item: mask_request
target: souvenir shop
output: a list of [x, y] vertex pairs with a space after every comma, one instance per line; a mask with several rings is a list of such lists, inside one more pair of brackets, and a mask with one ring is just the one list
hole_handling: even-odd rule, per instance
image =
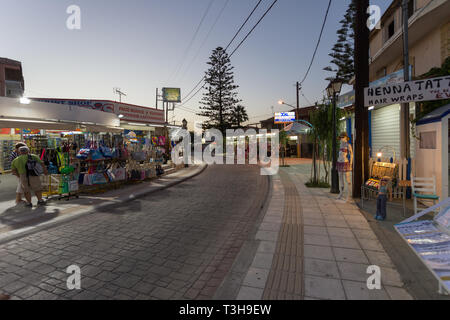
[[[79, 193], [103, 192], [120, 186], [127, 183], [133, 183], [154, 178], [164, 173], [162, 165], [167, 162], [171, 151], [166, 149], [166, 137], [163, 133], [165, 128], [152, 128], [137, 130], [130, 128], [119, 127], [120, 121], [100, 124], [81, 122], [27, 120], [11, 118], [7, 121], [0, 119], [0, 155], [0, 173], [9, 174], [11, 169], [11, 163], [10, 156], [17, 142], [25, 142], [30, 149], [31, 153], [37, 155], [44, 163], [48, 170], [49, 174], [41, 177], [44, 190], [44, 196], [48, 198], [54, 197], [61, 198], [78, 197]], [[105, 113], [98, 111], [88, 110], [91, 119], [99, 113], [104, 117]]]

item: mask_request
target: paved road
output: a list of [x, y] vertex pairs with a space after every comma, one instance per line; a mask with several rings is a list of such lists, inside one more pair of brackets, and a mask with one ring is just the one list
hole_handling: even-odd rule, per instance
[[[260, 176], [258, 166], [212, 166], [199, 176], [174, 187], [126, 204], [106, 209], [93, 215], [87, 216], [57, 227], [16, 240], [0, 246], [0, 293], [6, 293], [17, 299], [211, 299], [230, 269], [245, 239], [253, 231], [261, 213], [261, 204], [267, 195], [268, 185], [267, 177]], [[68, 275], [65, 268], [75, 264], [81, 268], [81, 290], [68, 290], [66, 284]]]

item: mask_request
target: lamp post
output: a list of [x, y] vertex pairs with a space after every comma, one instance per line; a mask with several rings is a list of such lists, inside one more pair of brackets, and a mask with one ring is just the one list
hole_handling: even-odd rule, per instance
[[331, 193], [338, 194], [339, 192], [339, 181], [337, 169], [337, 134], [336, 111], [336, 103], [337, 97], [340, 93], [342, 86], [342, 81], [336, 79], [332, 80], [327, 88], [327, 93], [332, 102], [332, 112], [333, 112], [332, 116], [333, 126], [332, 131], [333, 129], [332, 150], [332, 170], [331, 179], [332, 177]]

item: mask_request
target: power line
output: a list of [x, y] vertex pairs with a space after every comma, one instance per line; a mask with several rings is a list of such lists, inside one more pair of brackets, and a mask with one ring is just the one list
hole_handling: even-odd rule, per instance
[[232, 43], [241, 31], [253, 14], [259, 6], [262, 1], [263, 0], [259, 0], [255, 7], [254, 8], [244, 22], [238, 30], [232, 39], [226, 47], [225, 50], [227, 50]]
[[[247, 34], [229, 56], [231, 58], [232, 55], [238, 50], [260, 23], [268, 13], [278, 1], [279, 0], [274, 0], [273, 2], [263, 15], [254, 26]], [[182, 104], [183, 106], [199, 93], [201, 89], [203, 89], [205, 84], [199, 89], [187, 100]], [[187, 95], [188, 96], [204, 81], [205, 77], [205, 75], [197, 84]], [[251, 13], [252, 15], [255, 9], [256, 11], [256, 7]], [[259, 3], [259, 1], [257, 5], [258, 7]], [[232, 43], [231, 41], [230, 44]]]
[[316, 54], [321, 40], [326, 23], [329, 11], [332, 1], [333, 0], [329, 0], [329, 3], [326, 12], [324, 20], [322, 26], [318, 41], [317, 42], [316, 47], [314, 52], [310, 63], [306, 73], [303, 79], [300, 83], [301, 86], [303, 83], [306, 79], [310, 71], [312, 66], [315, 59]]
[[215, 0], [210, 0], [210, 1], [206, 9], [194, 34], [179, 63], [174, 74], [170, 78], [171, 80], [174, 76], [176, 79], [176, 76], [179, 72], [184, 63], [185, 60], [196, 38], [205, 19], [212, 5]]
[[255, 25], [247, 34], [244, 38], [239, 44], [233, 51], [230, 55], [230, 59], [233, 55], [246, 40], [264, 18], [273, 7], [278, 1], [279, 0], [274, 0], [274, 1], [271, 5], [265, 12]]
[[226, 0], [225, 4], [224, 5], [220, 11], [214, 22], [207, 35], [203, 41], [197, 52], [191, 61], [180, 79], [181, 80], [184, 78], [192, 66], [192, 65], [198, 57], [207, 40], [208, 40], [212, 32], [215, 28], [220, 18], [222, 17], [223, 13], [225, 10], [230, 1], [231, 0]]

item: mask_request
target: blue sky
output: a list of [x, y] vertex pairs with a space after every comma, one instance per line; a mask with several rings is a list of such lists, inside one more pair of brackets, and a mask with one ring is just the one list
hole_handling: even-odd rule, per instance
[[[180, 87], [185, 95], [201, 79], [207, 67], [206, 63], [213, 48], [226, 45], [258, 0], [230, 0], [213, 30], [211, 28], [227, 0], [214, 0], [210, 10], [188, 54], [184, 54], [210, 0], [1, 0], [0, 6], [9, 10], [0, 10], [0, 28], [5, 31], [0, 52], [0, 56], [20, 60], [23, 65], [27, 95], [35, 97], [115, 99], [112, 87], [119, 87], [129, 95], [123, 100], [129, 103], [153, 107], [155, 103], [155, 89], [165, 87]], [[285, 111], [276, 102], [281, 98], [295, 105], [295, 82], [304, 77], [320, 31], [328, 0], [279, 0], [272, 10], [232, 58], [232, 63], [235, 68], [235, 81], [240, 86], [239, 95], [247, 109], [252, 123], [270, 117], [272, 105], [276, 111]], [[328, 74], [321, 70], [330, 63], [328, 55], [337, 38], [336, 31], [350, 0], [334, 0], [330, 12], [320, 47], [311, 72], [303, 87], [303, 93], [311, 103], [321, 99]], [[67, 7], [74, 4], [81, 8], [81, 30], [66, 29]], [[273, 0], [264, 0], [244, 31], [248, 31]], [[190, 123], [199, 118], [193, 114], [177, 109], [173, 119], [179, 122], [185, 117]], [[185, 106], [191, 109], [198, 109], [200, 94]], [[379, 0], [370, 3], [380, 5], [383, 12], [391, 1]], [[301, 106], [309, 105], [305, 98], [301, 97]], [[235, 42], [235, 46], [246, 33], [241, 35]], [[176, 73], [180, 64], [180, 72]]]

